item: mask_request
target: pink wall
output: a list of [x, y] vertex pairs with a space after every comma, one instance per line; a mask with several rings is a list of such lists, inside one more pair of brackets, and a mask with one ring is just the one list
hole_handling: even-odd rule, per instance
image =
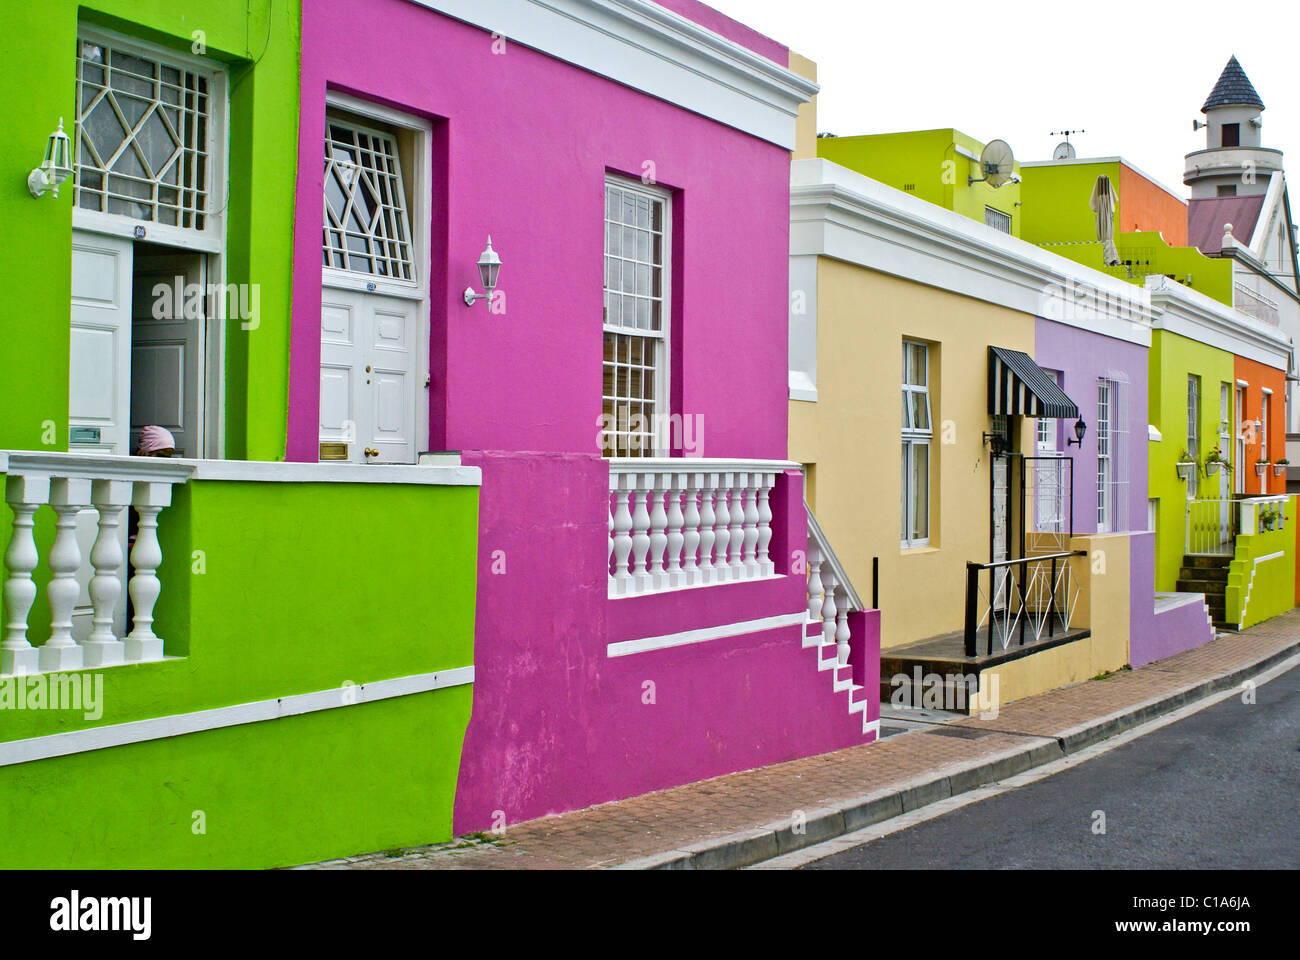
[[788, 64], [788, 48], [708, 6], [695, 0], [657, 0], [658, 5], [681, 15], [767, 58], [783, 66]]
[[[603, 195], [606, 170], [639, 174], [650, 160], [660, 183], [674, 189], [672, 411], [702, 417], [702, 456], [785, 459], [789, 155], [785, 150], [517, 45], [496, 56], [489, 34], [401, 0], [304, 0], [302, 92], [288, 457], [315, 460], [318, 423], [321, 187], [325, 92], [328, 86], [433, 119], [435, 144], [429, 448], [462, 449], [465, 462], [482, 467], [474, 706], [463, 752], [454, 827], [461, 832], [488, 827], [499, 809], [510, 822], [862, 742], [861, 722], [800, 640], [800, 626], [610, 659], [608, 643], [803, 611], [805, 603], [801, 576], [615, 601], [606, 599], [608, 467], [598, 453], [602, 360]], [[798, 472], [784, 476], [773, 496], [772, 555], [781, 571], [807, 540]], [[489, 232], [503, 259], [504, 316], [464, 306], [459, 291], [478, 282], [474, 264]], [[697, 3], [666, 3], [783, 62], [783, 49]], [[878, 657], [878, 639], [864, 634], [864, 664]], [[642, 703], [645, 681], [655, 683], [655, 704]]]
[[[775, 146], [517, 45], [494, 55], [490, 34], [402, 0], [306, 0], [303, 5], [302, 99], [293, 326], [287, 456], [293, 460], [316, 460], [319, 393], [319, 291], [324, 98], [327, 85], [434, 119], [436, 127], [430, 448], [597, 452], [602, 352], [603, 194], [606, 170], [639, 175], [649, 160], [661, 185], [676, 189], [674, 257], [675, 412], [703, 415], [705, 456], [783, 458], [786, 439], [786, 309], [788, 264], [788, 153]], [[474, 265], [489, 233], [504, 262], [500, 278], [508, 309], [504, 316], [465, 306], [459, 294], [479, 281]]]

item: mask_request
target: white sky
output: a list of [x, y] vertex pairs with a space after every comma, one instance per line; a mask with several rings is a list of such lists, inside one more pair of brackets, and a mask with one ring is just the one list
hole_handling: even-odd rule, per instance
[[818, 129], [842, 135], [953, 127], [981, 141], [1005, 138], [1020, 161], [1049, 159], [1062, 129], [1087, 131], [1071, 138], [1081, 158], [1120, 155], [1185, 198], [1183, 154], [1204, 147], [1205, 130], [1192, 133], [1192, 123], [1231, 54], [1235, 54], [1264, 102], [1262, 144], [1291, 154], [1300, 148], [1300, 84], [1296, 80], [1300, 4], [1293, 0], [1186, 0], [1086, 3], [1075, 0], [1023, 0], [1019, 3], [941, 0], [704, 0], [712, 6], [818, 63]]

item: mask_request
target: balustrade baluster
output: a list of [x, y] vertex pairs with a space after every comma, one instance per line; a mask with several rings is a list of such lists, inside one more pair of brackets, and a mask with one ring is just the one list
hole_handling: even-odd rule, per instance
[[745, 578], [744, 550], [746, 537], [744, 528], [745, 516], [744, 494], [746, 473], [728, 475], [726, 487], [730, 497], [730, 538], [728, 547], [730, 556], [730, 571], [732, 580], [741, 580]]
[[684, 530], [683, 541], [683, 574], [685, 586], [693, 586], [701, 582], [701, 570], [697, 561], [701, 538], [701, 516], [698, 502], [700, 494], [700, 474], [687, 474], [685, 478], [685, 509], [683, 517]]
[[153, 632], [154, 609], [161, 590], [157, 570], [163, 558], [157, 535], [158, 513], [171, 502], [171, 484], [163, 482], [137, 481], [134, 486], [133, 503], [139, 516], [137, 537], [129, 558], [135, 571], [127, 587], [134, 609], [133, 629], [125, 641], [125, 656], [128, 661], [134, 662], [162, 660], [164, 653], [164, 641]]
[[683, 474], [673, 473], [667, 477], [667, 586], [678, 589], [686, 584], [686, 578], [682, 564], [682, 552], [685, 539], [683, 530], [684, 518], [682, 507], [682, 500], [686, 479]]
[[773, 516], [770, 505], [770, 492], [775, 479], [775, 474], [760, 474], [757, 500], [758, 518], [757, 522], [758, 536], [756, 550], [756, 562], [759, 576], [770, 576], [774, 574], [775, 566], [769, 555], [769, 547], [772, 536], [771, 521]]
[[821, 612], [824, 600], [824, 590], [821, 578], [821, 569], [822, 561], [819, 548], [810, 541], [807, 547], [808, 579], [808, 620], [812, 622], [821, 620]]
[[829, 563], [822, 564], [821, 575], [824, 597], [821, 613], [821, 617], [823, 625], [823, 645], [833, 644], [835, 640], [836, 628], [836, 612], [835, 592], [838, 585], [833, 569]]
[[661, 589], [667, 586], [668, 580], [665, 553], [668, 542], [666, 530], [668, 520], [665, 504], [666, 489], [669, 479], [664, 473], [650, 474], [650, 498], [651, 502], [650, 519], [650, 581], [652, 589]]
[[611, 485], [614, 489], [615, 506], [613, 518], [614, 593], [619, 596], [626, 595], [632, 589], [633, 579], [629, 569], [629, 559], [633, 546], [631, 533], [633, 526], [633, 521], [629, 501], [635, 479], [626, 474], [611, 474]]
[[838, 664], [843, 665], [848, 664], [850, 652], [850, 629], [847, 622], [848, 609], [849, 605], [847, 593], [842, 588], [837, 591], [835, 599], [836, 603], [836, 628], [835, 635]]
[[717, 582], [717, 574], [713, 560], [716, 542], [716, 532], [717, 516], [714, 509], [714, 502], [716, 487], [716, 474], [701, 474], [697, 476], [701, 485], [699, 566], [700, 570], [700, 582], [707, 584]]
[[77, 535], [77, 516], [90, 502], [91, 484], [88, 479], [55, 478], [51, 481], [49, 502], [56, 515], [54, 540], [48, 555], [51, 578], [46, 590], [51, 615], [49, 639], [39, 649], [39, 666], [42, 671], [76, 670], [83, 666], [83, 650], [72, 638], [72, 616], [80, 591], [77, 575], [82, 561]]
[[728, 552], [731, 536], [730, 530], [731, 522], [730, 508], [728, 502], [728, 492], [730, 476], [726, 474], [712, 474], [713, 486], [716, 498], [715, 509], [716, 516], [714, 574], [714, 582], [726, 582], [732, 579]]
[[49, 501], [50, 483], [49, 477], [9, 475], [6, 479], [5, 489], [6, 499], [14, 515], [11, 537], [4, 558], [7, 573], [3, 587], [3, 597], [6, 620], [4, 638], [0, 645], [0, 673], [14, 675], [34, 673], [39, 670], [39, 654], [27, 640], [27, 620], [37, 592], [32, 573], [40, 561], [33, 534], [34, 515], [39, 506]]
[[653, 482], [652, 475], [637, 473], [635, 477], [635, 486], [633, 492], [632, 574], [637, 592], [648, 590], [652, 584], [648, 561], [650, 542], [649, 530], [650, 526], [650, 516], [647, 506], [647, 499]]
[[84, 654], [84, 667], [96, 667], [120, 664], [125, 661], [125, 643], [115, 635], [116, 610], [122, 591], [124, 554], [121, 543], [120, 524], [123, 511], [131, 501], [132, 485], [129, 481], [95, 480], [92, 485], [91, 501], [98, 511], [98, 533], [89, 558], [95, 573], [88, 584], [93, 611], [92, 631], [82, 646]]
[[744, 499], [744, 539], [742, 556], [745, 578], [752, 579], [760, 575], [760, 569], [757, 552], [759, 536], [758, 524], [759, 520], [758, 493], [762, 480], [762, 474], [744, 474], [744, 485], [747, 492]]

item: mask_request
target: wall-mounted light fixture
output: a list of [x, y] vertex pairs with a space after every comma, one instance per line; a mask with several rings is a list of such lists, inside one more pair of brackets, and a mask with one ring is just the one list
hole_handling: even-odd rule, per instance
[[502, 261], [492, 246], [492, 241], [489, 234], [486, 248], [481, 255], [477, 264], [480, 280], [486, 292], [480, 294], [475, 292], [472, 286], [468, 287], [464, 294], [464, 299], [467, 306], [472, 306], [477, 300], [491, 297], [496, 287]]
[[60, 117], [58, 129], [49, 137], [41, 166], [31, 171], [27, 183], [29, 190], [33, 196], [39, 198], [49, 189], [57, 199], [59, 185], [72, 174], [70, 141], [63, 129], [63, 121]]
[[1087, 426], [1081, 416], [1074, 425], [1075, 440], [1067, 439], [1067, 446], [1072, 445], [1081, 446], [1082, 441], [1086, 433]]

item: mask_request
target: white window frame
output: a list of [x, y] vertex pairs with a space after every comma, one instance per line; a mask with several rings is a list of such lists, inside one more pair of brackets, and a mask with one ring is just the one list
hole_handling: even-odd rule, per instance
[[[659, 428], [670, 423], [671, 409], [671, 377], [673, 270], [673, 199], [671, 191], [655, 185], [644, 184], [639, 180], [607, 172], [602, 193], [601, 222], [602, 249], [601, 262], [602, 290], [602, 418], [604, 414], [603, 361], [603, 342], [605, 334], [639, 337], [656, 341], [654, 372], [654, 421], [651, 425], [654, 438], [654, 448], [634, 455], [644, 457], [665, 457], [671, 455], [671, 430]], [[609, 255], [606, 237], [606, 211], [609, 187], [647, 197], [663, 206], [663, 244], [661, 321], [659, 330], [642, 330], [605, 322], [605, 297], [609, 291], [606, 285], [605, 258]], [[618, 455], [601, 430], [601, 453], [607, 459]]]
[[[985, 210], [985, 225], [1000, 232], [1011, 235], [1012, 231], [1012, 216], [987, 204]], [[997, 222], [990, 222], [990, 215], [992, 215], [992, 219]], [[1005, 220], [1005, 229], [1001, 226]]]
[[1097, 533], [1111, 533], [1114, 511], [1114, 498], [1116, 494], [1115, 473], [1116, 469], [1114, 444], [1115, 434], [1113, 427], [1117, 400], [1115, 383], [1103, 378], [1097, 381], [1098, 408], [1097, 413]]
[[[112, 236], [138, 239], [173, 248], [207, 254], [203, 271], [206, 283], [227, 289], [226, 226], [230, 187], [228, 175], [230, 140], [229, 76], [222, 63], [143, 41], [127, 34], [78, 22], [76, 33], [78, 46], [83, 42], [103, 44], [146, 59], [167, 61], [203, 74], [209, 81], [209, 99], [212, 109], [208, 125], [208, 149], [210, 182], [209, 205], [203, 230], [136, 219], [120, 214], [78, 208], [74, 191], [72, 207], [72, 229]], [[197, 400], [200, 411], [198, 444], [204, 458], [225, 457], [226, 356], [227, 302], [223, 296], [207, 298], [210, 312], [201, 336], [200, 377]], [[74, 166], [81, 133], [74, 123], [72, 151]], [[136, 238], [136, 227], [144, 228], [144, 238]], [[74, 91], [79, 115], [79, 94], [74, 81]]]
[[[82, 209], [73, 202], [73, 228], [134, 239], [137, 226], [145, 229], [145, 240], [168, 246], [219, 254], [224, 254], [226, 234], [225, 227], [229, 195], [228, 171], [229, 161], [229, 90], [228, 75], [217, 62], [147, 43], [117, 32], [78, 24], [78, 42], [101, 43], [145, 59], [167, 61], [203, 74], [209, 81], [209, 98], [212, 110], [208, 125], [209, 189], [209, 209], [205, 214], [205, 226], [202, 230], [137, 219], [120, 214]], [[81, 141], [78, 129], [72, 132], [74, 157]], [[224, 267], [220, 277], [224, 283]]]
[[[901, 394], [905, 419], [902, 425], [900, 450], [902, 461], [900, 500], [901, 521], [900, 526], [900, 543], [902, 550], [928, 546], [931, 541], [933, 493], [933, 413], [930, 397], [932, 370], [930, 344], [921, 341], [905, 339], [902, 344]], [[924, 536], [912, 536], [913, 505], [916, 499], [913, 464], [914, 449], [919, 446], [926, 447], [926, 502], [925, 507], [926, 531]], [[911, 347], [919, 347], [924, 352], [925, 384], [916, 384], [911, 381], [909, 353]], [[913, 399], [917, 395], [924, 396], [927, 424], [924, 428], [915, 426], [912, 421]]]
[[[322, 286], [382, 295], [417, 301], [417, 334], [414, 401], [416, 405], [415, 434], [417, 455], [429, 442], [429, 409], [431, 298], [432, 163], [432, 124], [423, 118], [357, 97], [331, 90], [326, 93], [324, 109], [334, 108], [408, 132], [412, 143], [410, 170], [404, 170], [404, 179], [410, 185], [412, 200], [408, 213], [413, 257], [412, 277], [410, 281], [360, 273], [322, 266]], [[328, 133], [323, 123], [318, 160], [323, 163], [325, 138]]]

